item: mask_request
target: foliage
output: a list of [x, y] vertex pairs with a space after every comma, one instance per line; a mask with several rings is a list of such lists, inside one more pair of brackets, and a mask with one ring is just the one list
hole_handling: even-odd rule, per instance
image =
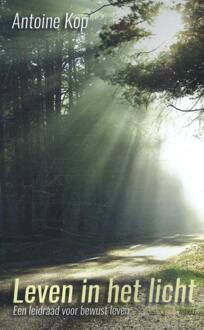
[[133, 40], [137, 42], [137, 41], [150, 35], [150, 32], [146, 30], [142, 24], [145, 23], [150, 23], [155, 15], [157, 14], [161, 3], [156, 1], [148, 0], [137, 1], [125, 0], [120, 0], [118, 1], [109, 1], [111, 6], [116, 6], [120, 8], [124, 8], [124, 6], [128, 6], [128, 13], [120, 18], [118, 22], [115, 23], [108, 27], [106, 25], [100, 35], [102, 42], [100, 49], [104, 50], [108, 48], [108, 49], [119, 46], [122, 42], [128, 42]]
[[184, 29], [178, 36], [177, 42], [170, 47], [169, 51], [163, 52], [154, 60], [145, 58], [135, 65], [130, 64], [122, 71], [120, 73], [116, 80], [123, 85], [135, 87], [140, 90], [152, 93], [157, 93], [166, 92], [169, 97], [175, 97], [175, 98], [194, 94], [198, 99], [202, 98], [204, 91], [204, 63], [203, 59], [204, 47], [204, 5], [202, 1], [198, 0], [194, 0], [192, 1], [187, 1], [184, 5], [180, 5], [178, 8], [182, 13], [184, 21]]
[[167, 282], [171, 282], [175, 281], [179, 277], [185, 283], [189, 283], [190, 280], [195, 280], [195, 283], [199, 286], [204, 286], [204, 277], [203, 273], [204, 265], [204, 257], [203, 253], [204, 249], [204, 244], [197, 245], [189, 251], [186, 251], [185, 253], [178, 257], [170, 263], [164, 266], [161, 266], [156, 275], [157, 277], [160, 276]]

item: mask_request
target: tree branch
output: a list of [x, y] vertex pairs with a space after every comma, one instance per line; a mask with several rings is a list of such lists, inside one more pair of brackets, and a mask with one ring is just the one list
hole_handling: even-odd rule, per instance
[[89, 13], [85, 13], [85, 15], [89, 16], [89, 17], [94, 14], [107, 7], [114, 6], [120, 5], [119, 4], [119, 2], [117, 2], [113, 3], [105, 4], [98, 8], [94, 10]]
[[204, 112], [204, 108], [196, 109], [188, 109], [190, 110], [186, 109], [181, 109], [173, 105], [174, 104], [169, 104], [169, 107], [171, 107], [178, 111], [187, 113], [192, 112]]
[[[163, 42], [160, 44], [155, 48], [151, 50], [147, 51], [142, 51], [135, 54], [134, 57], [136, 55], [138, 57], [142, 55], [147, 55], [156, 51], [164, 44], [166, 43], [164, 42]], [[144, 20], [139, 22], [137, 23], [140, 24], [144, 22]]]

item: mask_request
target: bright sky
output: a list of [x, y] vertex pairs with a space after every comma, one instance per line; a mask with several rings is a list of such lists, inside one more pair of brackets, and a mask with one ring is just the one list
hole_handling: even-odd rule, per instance
[[[151, 27], [151, 31], [153, 35], [149, 38], [141, 42], [139, 46], [143, 47], [148, 50], [151, 50], [156, 48], [159, 47], [158, 50], [151, 54], [154, 55], [154, 56], [160, 52], [160, 51], [164, 50], [170, 46], [174, 41], [175, 43], [177, 33], [182, 29], [182, 20], [180, 14], [178, 13], [174, 10], [163, 9], [155, 20], [152, 26]], [[137, 47], [138, 49], [138, 44]]]

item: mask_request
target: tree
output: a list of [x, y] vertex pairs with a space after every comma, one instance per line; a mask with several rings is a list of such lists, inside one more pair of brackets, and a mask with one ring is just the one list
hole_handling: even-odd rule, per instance
[[[145, 56], [138, 64], [134, 65], [130, 64], [116, 77], [116, 81], [124, 85], [130, 86], [132, 91], [134, 90], [135, 95], [138, 95], [141, 91], [149, 93], [161, 93], [165, 92], [167, 99], [194, 95], [196, 101], [201, 101], [204, 94], [204, 63], [203, 59], [204, 47], [204, 5], [202, 1], [198, 0], [189, 0], [183, 5], [181, 4], [176, 7], [182, 13], [184, 22], [184, 28], [178, 36], [177, 42], [170, 47], [169, 51], [163, 52], [160, 54], [156, 60], [148, 60]], [[203, 107], [196, 109], [191, 109], [191, 111], [204, 111]], [[175, 107], [178, 110], [182, 110]]]
[[[102, 50], [109, 49], [109, 50], [114, 47], [120, 46], [121, 43], [128, 42], [133, 40], [137, 42], [138, 41], [150, 35], [150, 32], [144, 27], [144, 23], [151, 23], [154, 17], [158, 12], [161, 5], [161, 2], [149, 0], [134, 1], [132, 0], [120, 0], [116, 1], [112, 0], [109, 0], [109, 4], [101, 6], [98, 10], [105, 8], [103, 7], [114, 6], [112, 7], [126, 8], [127, 14], [122, 16], [117, 22], [109, 26], [105, 26], [100, 34], [102, 42], [100, 49]], [[89, 14], [96, 13], [96, 10]]]
[[[21, 0], [17, 0], [15, 4], [10, 0], [2, 1], [0, 23], [1, 27], [0, 42], [0, 78], [2, 83], [0, 87], [0, 167], [1, 171], [0, 178], [0, 202], [1, 206], [0, 219], [0, 227], [7, 231], [17, 231], [27, 237], [34, 235], [39, 228], [45, 232], [47, 226], [61, 229], [64, 204], [62, 206], [65, 182], [64, 178], [65, 172], [62, 168], [63, 149], [61, 148], [63, 137], [63, 128], [67, 121], [65, 116], [67, 113], [71, 122], [73, 117], [72, 109], [77, 103], [82, 92], [85, 79], [89, 80], [91, 67], [90, 61], [93, 56], [93, 46], [88, 49], [85, 35], [72, 31], [51, 31], [11, 30], [11, 24], [14, 13], [18, 11], [24, 16], [31, 11], [35, 14], [49, 13], [54, 16], [59, 8], [58, 15], [64, 14], [62, 7], [58, 8], [53, 0], [47, 0], [40, 5], [39, 1], [32, 1], [28, 4]], [[73, 146], [69, 146], [71, 155]], [[96, 32], [98, 22], [94, 26]], [[83, 5], [80, 10], [85, 10]], [[85, 33], [89, 34], [89, 28]], [[68, 5], [73, 5], [74, 1]]]

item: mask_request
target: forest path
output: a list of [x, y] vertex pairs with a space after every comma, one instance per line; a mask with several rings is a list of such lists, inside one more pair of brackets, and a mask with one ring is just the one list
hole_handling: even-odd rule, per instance
[[63, 262], [60, 264], [53, 266], [30, 267], [22, 268], [22, 266], [16, 266], [7, 270], [6, 267], [2, 269], [0, 277], [0, 286], [3, 291], [8, 291], [15, 278], [20, 278], [20, 287], [23, 288], [31, 283], [34, 284], [44, 283], [48, 284], [60, 282], [65, 283], [72, 281], [79, 281], [85, 279], [93, 279], [106, 280], [111, 277], [121, 280], [129, 279], [137, 277], [142, 277], [152, 272], [162, 264], [166, 263], [173, 258], [186, 251], [197, 248], [199, 243], [204, 241], [204, 235], [175, 235], [140, 244], [126, 246], [119, 248], [115, 248], [109, 249], [102, 253], [97, 255], [85, 258], [77, 262]]
[[162, 263], [168, 263], [169, 260], [190, 249], [197, 249], [199, 243], [204, 242], [204, 235], [174, 235], [176, 236], [166, 237], [148, 243], [126, 246], [119, 249], [114, 248], [94, 257], [88, 258], [76, 263], [67, 263], [52, 267], [37, 268], [21, 268], [10, 270], [7, 275], [4, 268], [1, 274], [0, 288], [9, 296], [9, 303], [2, 301], [0, 312], [0, 329], [11, 330], [9, 329], [23, 330], [27, 330], [29, 325], [29, 329], [52, 329], [50, 330], [77, 329], [91, 330], [98, 329], [104, 330], [111, 329], [173, 329], [177, 330], [181, 329], [203, 329], [203, 315], [189, 314], [191, 315], [180, 314], [173, 309], [166, 311], [157, 309], [153, 306], [147, 306], [144, 304], [137, 304], [133, 306], [129, 306], [129, 315], [122, 317], [106, 317], [100, 316], [96, 317], [52, 316], [32, 316], [27, 315], [22, 317], [13, 316], [13, 308], [11, 295], [8, 293], [15, 278], [20, 278], [20, 287], [22, 288], [30, 284], [37, 284], [42, 283], [47, 284], [56, 283], [67, 284], [69, 281], [87, 278], [94, 279], [106, 279], [112, 277], [119, 280], [130, 280], [150, 274], [154, 269], [158, 270], [158, 266]]

